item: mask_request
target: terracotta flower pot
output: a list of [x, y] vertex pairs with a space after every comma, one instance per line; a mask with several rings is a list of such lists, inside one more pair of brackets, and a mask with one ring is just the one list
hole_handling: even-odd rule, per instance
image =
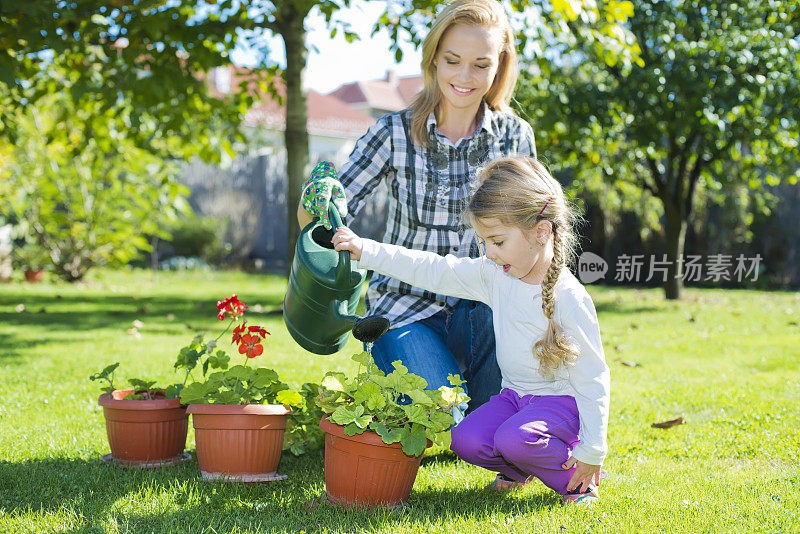
[[177, 463], [181, 458], [185, 445], [188, 426], [188, 416], [178, 399], [124, 400], [123, 397], [134, 392], [134, 389], [114, 390], [113, 396], [106, 393], [101, 395], [98, 400], [99, 405], [103, 407], [112, 459], [121, 465], [144, 467], [152, 467]]
[[190, 404], [187, 411], [193, 415], [193, 426], [195, 430], [196, 453], [203, 479], [237, 482], [260, 482], [280, 480], [286, 477], [276, 473], [282, 450], [286, 417], [292, 410], [282, 405], [246, 405]]
[[332, 423], [324, 416], [319, 425], [326, 434], [325, 443], [324, 476], [328, 497], [335, 503], [375, 506], [393, 506], [405, 502], [409, 496], [416, 477], [422, 456], [411, 457], [403, 453], [400, 443], [388, 445], [384, 443], [378, 434], [368, 431], [359, 435], [349, 436], [344, 434], [342, 426]]
[[43, 281], [43, 269], [25, 269], [24, 274], [25, 280], [30, 283], [37, 283]]

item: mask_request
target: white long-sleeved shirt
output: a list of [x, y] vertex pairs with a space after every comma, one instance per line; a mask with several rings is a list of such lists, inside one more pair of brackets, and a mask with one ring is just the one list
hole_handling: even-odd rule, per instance
[[443, 257], [434, 253], [414, 250], [364, 239], [362, 253], [357, 266], [391, 276], [423, 289], [446, 295], [484, 302], [492, 308], [497, 360], [502, 374], [502, 387], [511, 389], [520, 395], [567, 395], [575, 397], [580, 418], [579, 443], [573, 451], [574, 458], [589, 464], [600, 465], [607, 454], [607, 434], [610, 394], [610, 373], [605, 361], [596, 312], [591, 298], [577, 279], [565, 268], [559, 276], [555, 289], [555, 320], [580, 349], [580, 355], [572, 366], [560, 366], [551, 380], [539, 374], [539, 362], [533, 351], [534, 343], [543, 337], [548, 323], [541, 306], [541, 286], [523, 282], [507, 274], [495, 263], [485, 258], [459, 258], [449, 255]]

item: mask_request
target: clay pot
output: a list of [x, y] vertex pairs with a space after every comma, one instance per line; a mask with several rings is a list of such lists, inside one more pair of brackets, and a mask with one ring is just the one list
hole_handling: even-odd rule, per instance
[[112, 396], [106, 393], [101, 395], [98, 400], [99, 405], [103, 407], [108, 438], [111, 449], [111, 456], [117, 463], [128, 466], [151, 467], [162, 465], [170, 465], [179, 461], [185, 447], [188, 425], [188, 415], [178, 399], [124, 400], [125, 395], [134, 393], [134, 389], [114, 390]]
[[393, 506], [401, 504], [408, 499], [418, 471], [422, 455], [412, 457], [405, 454], [400, 444], [385, 444], [377, 433], [369, 431], [351, 437], [343, 433], [343, 426], [332, 423], [324, 416], [319, 425], [326, 434], [325, 441], [324, 475], [328, 498], [335, 503], [374, 506]]
[[25, 269], [24, 274], [25, 280], [30, 283], [37, 283], [43, 281], [43, 269]]
[[281, 454], [287, 415], [291, 414], [291, 409], [281, 405], [246, 405], [190, 404], [187, 411], [193, 415], [193, 426], [195, 430], [196, 453], [203, 479], [236, 482], [262, 482], [280, 480], [286, 477], [276, 473]]

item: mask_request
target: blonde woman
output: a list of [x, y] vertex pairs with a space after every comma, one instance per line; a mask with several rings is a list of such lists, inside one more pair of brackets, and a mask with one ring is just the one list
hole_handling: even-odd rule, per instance
[[[456, 0], [441, 10], [422, 46], [424, 86], [410, 108], [383, 116], [358, 142], [338, 178], [331, 163], [320, 163], [304, 187], [298, 218], [302, 227], [316, 215], [327, 223], [329, 201], [335, 203], [341, 212], [357, 214], [380, 181], [389, 188], [387, 226], [383, 241], [442, 255], [473, 257], [478, 255], [472, 230], [461, 225], [460, 216], [475, 185], [475, 170], [490, 159], [517, 154], [536, 156], [532, 127], [510, 111], [509, 104], [518, 73], [514, 37], [504, 10], [496, 0]], [[424, 377], [432, 390], [448, 383], [448, 374], [462, 374], [474, 409], [500, 390], [500, 378], [495, 356], [491, 311], [484, 304], [467, 299], [449, 298], [382, 274], [372, 277], [366, 297], [367, 314], [388, 317], [392, 329], [374, 344], [373, 355], [379, 366], [390, 372], [391, 362], [400, 359], [413, 372]]]
[[484, 247], [485, 256], [473, 259], [427, 253], [359, 238], [347, 228], [339, 228], [332, 240], [336, 250], [348, 250], [361, 267], [375, 270], [430, 291], [486, 303], [494, 311], [494, 330], [497, 341], [497, 360], [502, 373], [502, 391], [459, 423], [452, 431], [452, 449], [460, 458], [498, 473], [493, 485], [499, 490], [520, 486], [533, 476], [563, 496], [564, 502], [587, 504], [597, 499], [602, 464], [607, 452], [606, 438], [610, 393], [609, 369], [606, 364], [594, 304], [585, 289], [566, 267], [573, 254], [572, 214], [559, 184], [536, 159], [519, 157], [494, 161], [479, 172], [481, 184], [468, 205], [466, 216]]

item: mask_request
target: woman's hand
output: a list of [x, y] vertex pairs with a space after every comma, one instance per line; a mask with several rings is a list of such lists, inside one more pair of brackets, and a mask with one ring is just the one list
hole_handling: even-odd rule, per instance
[[348, 213], [345, 191], [342, 185], [338, 180], [335, 168], [331, 162], [321, 162], [315, 167], [310, 176], [301, 189], [301, 205], [310, 216], [319, 218], [326, 229], [330, 229], [332, 225], [329, 215], [329, 208], [331, 204], [335, 206], [342, 218]]
[[349, 250], [351, 259], [356, 261], [360, 260], [364, 241], [347, 227], [338, 227], [331, 241], [334, 245], [335, 250], [339, 251], [344, 250]]
[[570, 469], [574, 466], [576, 466], [575, 470], [568, 483], [567, 487], [567, 491], [572, 491], [580, 485], [580, 492], [585, 492], [589, 487], [592, 482], [596, 485], [600, 485], [600, 479], [601, 465], [588, 464], [571, 457], [561, 467], [566, 470]]

